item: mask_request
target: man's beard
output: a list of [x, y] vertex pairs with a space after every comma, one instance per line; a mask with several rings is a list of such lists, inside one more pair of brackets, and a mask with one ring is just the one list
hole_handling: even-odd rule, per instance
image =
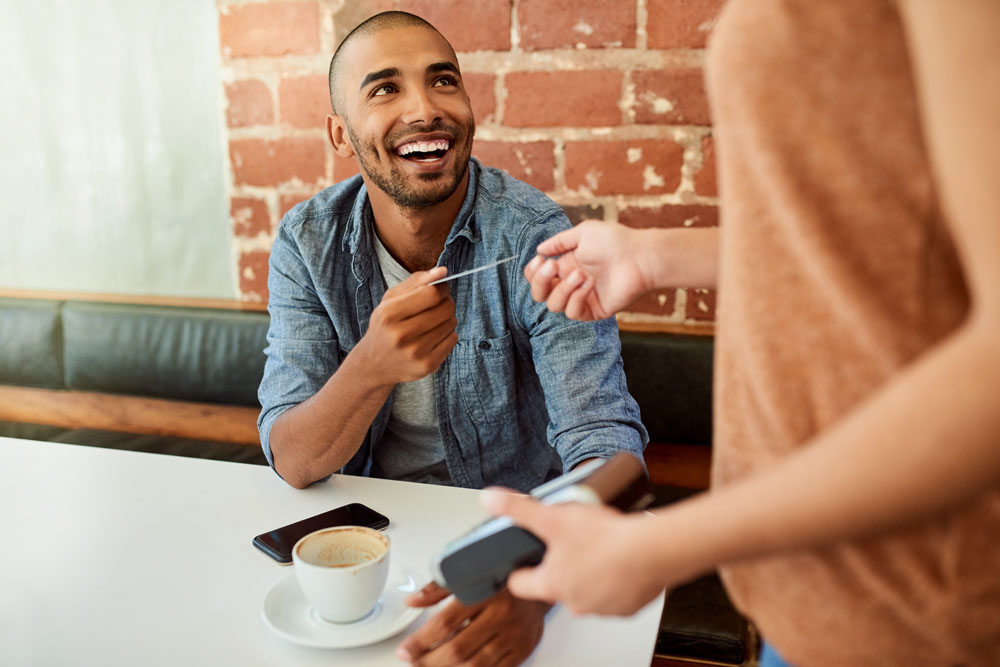
[[449, 198], [455, 191], [467, 172], [471, 147], [469, 140], [474, 136], [475, 128], [474, 119], [463, 130], [456, 125], [446, 125], [441, 122], [433, 123], [425, 128], [409, 129], [404, 133], [396, 133], [386, 138], [385, 149], [388, 154], [394, 154], [392, 146], [405, 136], [449, 130], [454, 138], [450, 151], [464, 150], [464, 155], [456, 153], [450, 172], [438, 172], [417, 174], [418, 179], [427, 182], [439, 181], [438, 188], [418, 189], [407, 186], [407, 178], [390, 157], [388, 174], [379, 170], [375, 162], [380, 160], [375, 141], [362, 142], [349, 123], [345, 125], [362, 169], [371, 182], [390, 197], [399, 207], [406, 209], [419, 209], [435, 205]]

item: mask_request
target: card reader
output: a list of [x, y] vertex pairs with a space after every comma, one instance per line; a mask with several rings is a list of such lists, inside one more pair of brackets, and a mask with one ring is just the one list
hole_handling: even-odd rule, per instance
[[[510, 573], [519, 568], [538, 565], [545, 554], [545, 544], [531, 532], [515, 525], [508, 517], [491, 518], [449, 544], [432, 564], [432, 573], [437, 583], [454, 594], [461, 603], [469, 605], [483, 601], [503, 589]], [[530, 494], [544, 504], [575, 502], [594, 504], [604, 503], [625, 511], [643, 510], [652, 499], [643, 465], [635, 456], [623, 452], [610, 459], [593, 460], [532, 490]]]

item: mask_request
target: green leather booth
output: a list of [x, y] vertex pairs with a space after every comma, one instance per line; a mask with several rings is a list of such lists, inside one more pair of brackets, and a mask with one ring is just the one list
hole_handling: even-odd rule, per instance
[[47, 388], [86, 390], [252, 406], [257, 405], [256, 388], [264, 367], [263, 347], [268, 322], [266, 313], [111, 303], [0, 298], [0, 383]]
[[620, 335], [623, 362], [629, 390], [639, 405], [643, 423], [648, 430], [651, 442], [706, 445], [710, 447], [712, 440], [712, 402], [713, 340], [710, 336], [634, 332], [622, 331]]
[[[264, 366], [263, 346], [268, 322], [266, 313], [210, 309], [78, 301], [0, 298], [0, 384], [44, 389], [71, 390], [252, 407], [258, 407], [256, 391]], [[64, 428], [42, 424], [0, 421], [0, 435], [225, 460], [267, 464], [258, 448], [226, 442], [83, 428]]]

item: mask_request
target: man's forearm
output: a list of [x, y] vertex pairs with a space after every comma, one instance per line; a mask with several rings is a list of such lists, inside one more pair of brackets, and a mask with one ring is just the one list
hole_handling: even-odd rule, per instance
[[302, 488], [341, 469], [358, 450], [372, 422], [393, 389], [394, 384], [380, 384], [374, 381], [364, 362], [352, 351], [334, 374], [314, 396], [284, 413], [274, 422], [270, 434], [270, 443], [276, 471], [292, 486]]
[[828, 546], [889, 531], [956, 509], [1000, 482], [1000, 413], [996, 409], [996, 397], [1000, 391], [1000, 358], [993, 326], [968, 326], [901, 373], [875, 396], [792, 456], [772, 468], [739, 482], [659, 513], [655, 530], [644, 530], [644, 540], [656, 543], [643, 553], [656, 554], [654, 565], [670, 577], [691, 576], [729, 562], [794, 550]]

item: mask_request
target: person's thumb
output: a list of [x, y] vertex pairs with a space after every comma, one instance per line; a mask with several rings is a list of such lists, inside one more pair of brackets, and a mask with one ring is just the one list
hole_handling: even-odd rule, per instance
[[448, 272], [447, 266], [439, 265], [428, 270], [414, 273], [413, 276], [414, 282], [420, 285], [426, 284], [445, 277]]
[[434, 281], [443, 278], [447, 275], [448, 271], [447, 267], [443, 266], [437, 266], [425, 271], [417, 271], [413, 273], [404, 280], [386, 291], [387, 296], [390, 295], [397, 297], [411, 292], [424, 287]]
[[450, 595], [450, 592], [434, 582], [431, 582], [422, 589], [407, 596], [404, 600], [404, 604], [413, 607], [427, 607], [436, 604]]
[[550, 603], [557, 602], [549, 589], [548, 580], [541, 566], [519, 569], [509, 575], [507, 583], [508, 590], [515, 597], [526, 600], [538, 600]]
[[514, 492], [502, 490], [498, 488], [487, 488], [481, 496], [481, 503], [488, 512], [496, 516], [507, 516], [515, 523], [539, 535], [543, 532], [545, 507], [532, 498]]
[[[493, 515], [509, 517], [516, 524], [532, 532], [544, 542], [546, 517], [549, 509], [533, 498], [495, 488], [489, 488], [481, 496], [483, 507]], [[518, 569], [509, 576], [507, 585], [512, 595], [521, 599], [554, 602], [549, 591], [549, 585], [542, 565], [531, 568]]]
[[557, 234], [538, 245], [536, 252], [540, 255], [547, 257], [553, 257], [567, 252], [574, 249], [578, 245], [580, 236], [580, 231], [579, 227], [574, 227]]

